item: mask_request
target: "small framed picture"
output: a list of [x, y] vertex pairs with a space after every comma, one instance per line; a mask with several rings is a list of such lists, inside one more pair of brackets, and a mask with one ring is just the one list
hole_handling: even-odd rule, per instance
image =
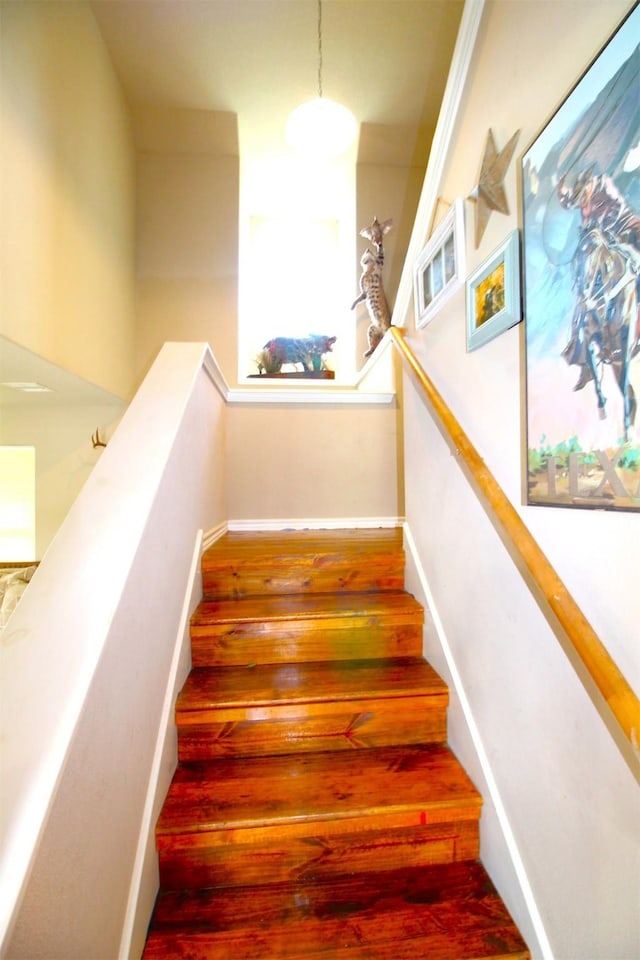
[[464, 206], [462, 199], [457, 199], [422, 251], [416, 263], [414, 275], [414, 296], [417, 328], [424, 327], [436, 314], [456, 289], [462, 285], [465, 271]]
[[517, 323], [521, 320], [520, 287], [520, 266], [519, 259], [520, 251], [519, 230], [514, 230], [494, 253], [483, 262], [467, 280], [466, 288], [467, 332], [467, 351], [471, 351], [485, 344]]

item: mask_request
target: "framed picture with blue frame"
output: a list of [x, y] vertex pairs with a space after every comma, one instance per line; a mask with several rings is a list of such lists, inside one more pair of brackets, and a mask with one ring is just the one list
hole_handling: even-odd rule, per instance
[[499, 247], [468, 277], [466, 285], [467, 343], [467, 351], [472, 351], [485, 344], [517, 323], [521, 320], [519, 232], [516, 230], [511, 232]]
[[527, 503], [536, 505], [640, 511], [640, 445], [637, 438], [637, 406], [640, 389], [640, 30], [640, 5], [635, 6], [521, 158], [523, 222], [522, 275], [526, 353]]

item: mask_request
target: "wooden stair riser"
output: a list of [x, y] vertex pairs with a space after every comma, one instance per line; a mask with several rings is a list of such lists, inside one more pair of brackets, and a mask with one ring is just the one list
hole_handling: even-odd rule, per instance
[[254, 663], [284, 663], [303, 662], [331, 657], [333, 661], [378, 657], [418, 656], [422, 648], [422, 629], [410, 626], [398, 627], [391, 629], [364, 629], [360, 631], [332, 630], [322, 633], [317, 630], [311, 633], [296, 632], [277, 637], [258, 637], [236, 633], [221, 637], [192, 635], [192, 661], [194, 667], [207, 666], [242, 665]]
[[[144, 960], [229, 960], [240, 957], [244, 960], [358, 960], [459, 960], [467, 958], [482, 960], [530, 960], [530, 955], [498, 896], [492, 900], [438, 909], [432, 908], [424, 919], [419, 919], [420, 907], [412, 904], [406, 911], [397, 910], [387, 921], [371, 916], [350, 916], [345, 905], [335, 904], [336, 918], [310, 916], [304, 921], [282, 920], [279, 928], [265, 929], [265, 922], [257, 919], [243, 930], [221, 931], [206, 929], [174, 937], [161, 933], [151, 937]], [[173, 949], [167, 952], [167, 941], [172, 942]]]
[[400, 559], [393, 569], [356, 571], [348, 569], [343, 571], [332, 569], [311, 571], [305, 568], [291, 566], [285, 575], [268, 567], [261, 571], [253, 569], [245, 572], [239, 569], [231, 569], [223, 571], [203, 571], [203, 600], [208, 601], [242, 599], [247, 597], [298, 594], [317, 594], [355, 592], [394, 591], [402, 589], [404, 581], [404, 559]]
[[255, 538], [238, 533], [228, 535], [226, 541], [204, 555], [202, 563], [203, 596], [204, 600], [237, 599], [250, 596], [288, 595], [299, 593], [335, 593], [398, 590], [403, 588], [405, 561], [401, 530], [383, 531], [343, 531], [338, 534], [332, 531], [290, 533], [285, 539], [281, 535], [263, 536], [262, 545], [256, 546]]
[[291, 663], [313, 661], [345, 661], [422, 655], [424, 610], [410, 594], [403, 591], [374, 596], [357, 594], [347, 597], [323, 596], [297, 597], [288, 602], [280, 598], [258, 599], [200, 604], [193, 616], [190, 625], [193, 667], [272, 663]]
[[216, 627], [191, 626], [192, 663], [194, 667], [256, 664], [261, 663], [291, 663], [324, 660], [344, 661], [368, 658], [384, 658], [421, 655], [423, 642], [422, 625], [392, 622], [349, 624], [328, 620], [323, 622], [317, 621], [286, 624], [221, 624]]
[[369, 747], [446, 741], [447, 695], [435, 695], [333, 703], [205, 710], [177, 714], [179, 758], [181, 762], [240, 756], [273, 755], [294, 752], [361, 749]]
[[[274, 828], [255, 830], [260, 835], [251, 842], [238, 830], [175, 838], [159, 847], [161, 885], [163, 889], [227, 888], [249, 884], [268, 884], [332, 878], [404, 867], [444, 864], [477, 859], [479, 847], [478, 810], [450, 811], [445, 821], [415, 825], [420, 815], [390, 816], [378, 822], [379, 829], [367, 829], [365, 817], [345, 824], [326, 823], [321, 826], [304, 824], [300, 830], [287, 832]], [[269, 833], [279, 833], [278, 839], [271, 839]]]

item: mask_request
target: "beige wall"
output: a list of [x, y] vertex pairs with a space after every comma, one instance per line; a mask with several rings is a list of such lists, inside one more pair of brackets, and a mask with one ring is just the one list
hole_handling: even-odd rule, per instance
[[99, 428], [100, 439], [104, 441], [109, 439], [125, 405], [88, 406], [84, 405], [51, 406], [13, 405], [2, 410], [0, 444], [33, 445], [36, 451], [36, 559], [41, 559], [73, 503], [105, 449], [93, 446], [91, 438]]
[[[134, 126], [138, 152], [138, 316], [136, 361], [137, 375], [142, 375], [165, 340], [207, 340], [230, 386], [238, 384], [238, 296], [239, 166], [236, 123], [234, 114], [140, 108], [134, 110]], [[229, 410], [227, 440], [229, 483], [228, 517], [232, 521], [320, 520], [333, 518], [398, 517], [399, 497], [396, 439], [397, 411], [396, 404], [233, 403]], [[394, 176], [384, 179], [377, 168], [377, 179], [364, 178], [378, 198], [391, 206], [390, 216], [400, 221], [407, 191], [408, 169], [393, 170]]]
[[[166, 340], [209, 342], [229, 385], [237, 383], [239, 161], [236, 115], [225, 113], [133, 107], [128, 113], [87, 3], [2, 3], [3, 191], [3, 288], [2, 333], [33, 352], [128, 400]], [[234, 486], [229, 515], [239, 518], [309, 517], [398, 515], [395, 413], [388, 406], [299, 408], [292, 413], [251, 405], [234, 416], [238, 431], [230, 447], [234, 473], [247, 466], [247, 474]], [[364, 206], [380, 203], [397, 224], [389, 242], [388, 271], [401, 261], [401, 245], [416, 202], [420, 176], [410, 154], [401, 163], [376, 146], [377, 164], [369, 164], [360, 179]], [[272, 430], [288, 452], [267, 453], [275, 483], [271, 488], [253, 468], [254, 452]], [[360, 456], [356, 497], [344, 479], [351, 474], [349, 456], [354, 437]], [[327, 462], [324, 451], [331, 446], [334, 466], [325, 492], [315, 481]], [[75, 480], [58, 475], [57, 502], [62, 503]], [[43, 549], [57, 527], [53, 513], [39, 534]], [[296, 450], [308, 451], [293, 467]], [[362, 350], [368, 322], [365, 315], [362, 327]]]
[[237, 382], [238, 268], [239, 218], [239, 167], [237, 125], [235, 114], [190, 110], [136, 108], [133, 115], [137, 150], [137, 224], [138, 304], [136, 344], [136, 372], [139, 377], [146, 372], [165, 340], [208, 341], [229, 384]]
[[327, 519], [397, 518], [401, 511], [399, 507], [400, 488], [397, 473], [397, 404], [393, 403], [367, 406], [347, 404], [253, 404], [232, 405], [228, 412], [227, 447], [229, 521], [296, 519], [322, 520]]
[[134, 166], [127, 111], [90, 7], [86, 3], [4, 2], [0, 5], [1, 35], [0, 135], [2, 227], [2, 299], [0, 334], [118, 396], [129, 399], [133, 385], [134, 267]]
[[[361, 129], [356, 177], [356, 219], [358, 231], [370, 225], [375, 216], [381, 221], [389, 219], [393, 220], [393, 229], [385, 236], [383, 278], [386, 296], [392, 312], [423, 183], [431, 139], [433, 131], [417, 128], [364, 124]], [[361, 304], [355, 310], [356, 332], [356, 368], [361, 369], [365, 362], [362, 355], [368, 346], [367, 335], [370, 319], [365, 304]], [[356, 279], [353, 296], [359, 295], [360, 257], [369, 244], [367, 240], [359, 237], [357, 247]]]
[[[516, 915], [536, 957], [566, 960], [628, 960], [637, 955], [640, 931], [637, 907], [640, 808], [637, 784], [563, 650], [431, 420], [411, 381], [407, 381], [404, 395], [406, 512], [424, 575], [411, 575], [410, 586], [430, 603], [435, 626], [426, 639], [426, 655], [451, 683], [450, 741], [486, 797], [482, 825], [482, 857]], [[640, 692], [638, 633], [640, 598], [636, 586], [639, 515], [522, 506], [524, 378], [524, 329], [517, 325], [471, 354], [466, 351], [465, 291], [460, 289], [424, 329], [411, 331], [412, 342], [427, 371], [496, 478], [635, 690]], [[518, 159], [631, 6], [628, 0], [518, 0], [497, 0], [486, 3], [444, 175], [434, 194], [449, 199], [468, 198], [477, 181], [489, 127], [500, 150], [518, 128], [521, 136], [505, 182], [511, 214], [493, 213], [479, 250], [473, 242], [474, 206], [466, 200], [468, 275], [519, 224]]]
[[[517, 161], [583, 72], [631, 5], [629, 0], [564, 0], [556, 2], [493, 0], [486, 7], [461, 114], [440, 194], [446, 198], [468, 197], [477, 180], [488, 128], [492, 128], [499, 150], [516, 130], [521, 130], [518, 146], [505, 182], [511, 212], [508, 216], [493, 212], [479, 249], [473, 243], [474, 205], [466, 201], [468, 275], [520, 222]], [[521, 366], [524, 356], [523, 327], [519, 324], [479, 350], [466, 354], [463, 292], [459, 293], [420, 335], [420, 341], [429, 352], [429, 369], [513, 503], [522, 503], [521, 441], [525, 400]], [[610, 556], [609, 538], [618, 545], [610, 570], [615, 589], [627, 538], [634, 529], [637, 515], [606, 514], [602, 517], [580, 511], [527, 508], [527, 520], [545, 540], [551, 541], [561, 573], [572, 587], [588, 581], [590, 563], [582, 559], [592, 554], [596, 530], [599, 556]], [[598, 629], [610, 635], [611, 651], [633, 683], [640, 687], [640, 657], [624, 638], [629, 635], [626, 600], [618, 605], [597, 602], [600, 590], [586, 592], [586, 611]], [[576, 555], [576, 543], [584, 541], [584, 552]], [[544, 67], [540, 66], [540, 50], [545, 50]]]

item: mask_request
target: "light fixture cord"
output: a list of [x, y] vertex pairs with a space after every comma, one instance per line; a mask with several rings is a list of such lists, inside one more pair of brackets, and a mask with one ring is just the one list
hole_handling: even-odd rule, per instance
[[322, 43], [322, 0], [318, 0], [318, 31], [317, 35], [318, 45], [318, 95], [321, 100], [323, 95], [322, 82], [322, 68], [323, 64]]

